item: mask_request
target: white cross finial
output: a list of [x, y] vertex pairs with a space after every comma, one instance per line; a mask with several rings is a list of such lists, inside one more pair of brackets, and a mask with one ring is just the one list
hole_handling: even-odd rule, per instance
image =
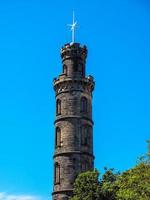
[[75, 21], [75, 17], [74, 12], [73, 10], [73, 23], [68, 25], [71, 26], [72, 36], [72, 43], [75, 43], [75, 30], [77, 26], [77, 21]]

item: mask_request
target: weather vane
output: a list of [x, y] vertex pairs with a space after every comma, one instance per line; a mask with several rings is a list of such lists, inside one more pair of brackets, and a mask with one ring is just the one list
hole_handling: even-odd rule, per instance
[[69, 24], [67, 25], [71, 27], [72, 35], [72, 43], [75, 43], [75, 30], [77, 26], [77, 21], [75, 21], [75, 17], [74, 12], [73, 10], [73, 20], [72, 24]]

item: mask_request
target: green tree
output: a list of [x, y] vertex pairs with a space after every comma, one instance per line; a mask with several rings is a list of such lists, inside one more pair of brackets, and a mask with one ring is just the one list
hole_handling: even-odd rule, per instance
[[99, 198], [99, 182], [98, 178], [99, 176], [99, 172], [96, 170], [92, 171], [88, 171], [80, 174], [75, 181], [74, 186], [74, 195], [72, 199], [70, 200], [98, 200]]
[[99, 180], [99, 173], [97, 170], [91, 171], [86, 172], [79, 175], [76, 180], [74, 186], [74, 195], [72, 199], [70, 200], [150, 200], [150, 161], [148, 155], [147, 157], [143, 156], [145, 157], [141, 157], [136, 166], [120, 174], [115, 172], [114, 169], [109, 169], [105, 168], [105, 172], [101, 177]]
[[119, 188], [117, 192], [116, 193], [116, 200], [150, 200], [150, 164], [147, 162], [144, 162], [140, 163], [132, 169], [128, 170], [121, 175], [115, 183], [115, 185]]
[[115, 200], [116, 194], [117, 189], [118, 191], [118, 186], [115, 184], [114, 184], [118, 178], [120, 174], [119, 172], [115, 172], [115, 170], [114, 169], [110, 169], [104, 168], [105, 172], [102, 177], [100, 181], [100, 193], [99, 191], [101, 199], [102, 200]]
[[70, 200], [115, 200], [115, 196], [116, 186], [111, 183], [115, 182], [119, 174], [118, 173], [114, 173], [114, 169], [109, 169], [105, 168], [105, 172], [99, 181], [99, 172], [96, 170], [92, 171], [88, 171], [80, 174], [77, 178], [74, 185], [74, 195], [72, 199]]

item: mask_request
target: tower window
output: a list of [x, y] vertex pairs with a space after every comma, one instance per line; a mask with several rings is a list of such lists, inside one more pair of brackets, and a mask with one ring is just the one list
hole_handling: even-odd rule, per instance
[[80, 62], [78, 65], [78, 70], [83, 77], [84, 75], [84, 67], [83, 63]]
[[73, 68], [74, 72], [77, 72], [78, 70], [78, 62], [77, 57], [75, 60], [74, 58], [73, 64]]
[[55, 165], [55, 171], [54, 169], [55, 173], [54, 176], [55, 184], [60, 184], [60, 166], [57, 162]]
[[73, 158], [73, 169], [77, 168], [76, 167], [76, 160], [77, 159]]
[[82, 126], [81, 129], [81, 144], [85, 146], [89, 146], [90, 142], [90, 138], [89, 127], [87, 126]]
[[63, 74], [67, 75], [67, 67], [64, 63], [63, 68]]
[[89, 168], [89, 163], [87, 161], [83, 161], [81, 165], [82, 171], [87, 171]]
[[61, 130], [58, 126], [56, 129], [56, 146], [55, 144], [56, 148], [61, 146]]
[[59, 115], [61, 114], [61, 100], [59, 99], [57, 99], [56, 106], [56, 114]]
[[81, 112], [86, 113], [87, 113], [87, 101], [86, 97], [82, 97], [81, 100]]

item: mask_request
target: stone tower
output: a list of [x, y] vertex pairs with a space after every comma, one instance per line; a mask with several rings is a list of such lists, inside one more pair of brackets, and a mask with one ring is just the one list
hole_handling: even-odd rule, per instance
[[85, 74], [87, 51], [86, 46], [82, 46], [78, 43], [70, 43], [64, 45], [61, 50], [62, 65], [63, 69], [62, 72], [57, 79], [54, 79], [54, 88], [56, 95], [56, 119], [54, 123], [55, 125], [55, 141], [54, 164], [54, 183], [53, 200], [68, 200], [71, 195], [72, 197], [73, 188], [73, 184], [78, 174], [88, 170], [92, 170], [94, 166], [93, 145], [93, 132], [92, 109], [92, 92], [94, 88], [94, 84], [93, 77], [91, 76], [86, 77]]

